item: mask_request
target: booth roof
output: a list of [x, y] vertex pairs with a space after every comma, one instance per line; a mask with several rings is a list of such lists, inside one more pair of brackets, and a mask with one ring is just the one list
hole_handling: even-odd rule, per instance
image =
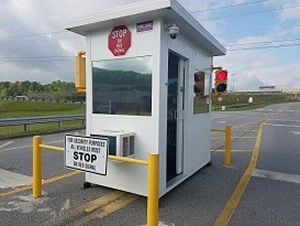
[[219, 42], [185, 9], [175, 0], [146, 0], [135, 3], [113, 8], [113, 9], [75, 19], [71, 21], [67, 24], [66, 29], [75, 33], [85, 36], [90, 31], [111, 27], [122, 24], [127, 24], [141, 22], [151, 20], [157, 18], [163, 18], [165, 22], [171, 24], [175, 23], [180, 28], [180, 32], [203, 48], [209, 51], [214, 56], [226, 55], [226, 48]]

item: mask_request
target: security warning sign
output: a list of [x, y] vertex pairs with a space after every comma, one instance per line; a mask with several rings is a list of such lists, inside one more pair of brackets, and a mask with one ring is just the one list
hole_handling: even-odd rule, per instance
[[102, 175], [107, 175], [107, 165], [109, 141], [106, 139], [76, 135], [67, 134], [65, 137], [65, 167], [68, 168], [84, 171]]

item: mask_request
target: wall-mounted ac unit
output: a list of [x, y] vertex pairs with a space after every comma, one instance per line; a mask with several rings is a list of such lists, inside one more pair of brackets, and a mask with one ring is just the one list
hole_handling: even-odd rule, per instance
[[104, 138], [108, 138], [109, 140], [109, 155], [113, 155], [125, 157], [132, 156], [134, 155], [134, 137], [135, 133], [131, 132], [123, 131], [117, 131], [103, 130], [96, 134], [91, 134], [91, 136], [94, 136]]

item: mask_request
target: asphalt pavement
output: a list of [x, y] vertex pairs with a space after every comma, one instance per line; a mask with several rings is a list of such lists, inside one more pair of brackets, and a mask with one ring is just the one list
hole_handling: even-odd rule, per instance
[[264, 125], [263, 137], [260, 149], [259, 158], [255, 169], [250, 180], [249, 184], [231, 221], [230, 225], [283, 225], [296, 226], [300, 225], [300, 147], [300, 104], [287, 104], [274, 107], [280, 111], [278, 115], [273, 115]]
[[[212, 133], [212, 166], [205, 167], [160, 199], [160, 208], [159, 215], [160, 225], [192, 225], [213, 225], [219, 219], [237, 187], [251, 163], [261, 124], [264, 123], [262, 138], [256, 165], [236, 207], [231, 207], [232, 214], [226, 220], [231, 225], [299, 225], [300, 219], [299, 207], [300, 203], [299, 181], [300, 169], [299, 165], [300, 159], [299, 145], [300, 127], [300, 103], [290, 103], [271, 106], [260, 110], [237, 112], [218, 112], [212, 114], [212, 128], [223, 128], [227, 125], [232, 125], [232, 164], [228, 167], [224, 166], [224, 134], [219, 132]], [[98, 186], [93, 186], [87, 190], [83, 190], [84, 174], [68, 170], [63, 167], [63, 153], [43, 150], [43, 197], [39, 199], [32, 199], [31, 194], [32, 156], [32, 137], [0, 140], [0, 225], [129, 225], [146, 225], [146, 199], [141, 197]], [[43, 143], [63, 147], [64, 133], [43, 136]], [[73, 132], [84, 134], [83, 130]], [[93, 211], [86, 211], [92, 207]]]

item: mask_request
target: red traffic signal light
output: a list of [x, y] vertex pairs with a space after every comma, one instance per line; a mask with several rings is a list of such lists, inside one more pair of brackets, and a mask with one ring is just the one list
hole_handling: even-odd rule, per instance
[[222, 80], [220, 81], [224, 80], [223, 81], [227, 79], [228, 73], [227, 71], [223, 70], [219, 71], [217, 71], [216, 74], [216, 79], [218, 80]]
[[220, 94], [224, 93], [227, 89], [227, 85], [228, 71], [226, 70], [217, 70], [215, 73], [215, 92], [216, 94]]

